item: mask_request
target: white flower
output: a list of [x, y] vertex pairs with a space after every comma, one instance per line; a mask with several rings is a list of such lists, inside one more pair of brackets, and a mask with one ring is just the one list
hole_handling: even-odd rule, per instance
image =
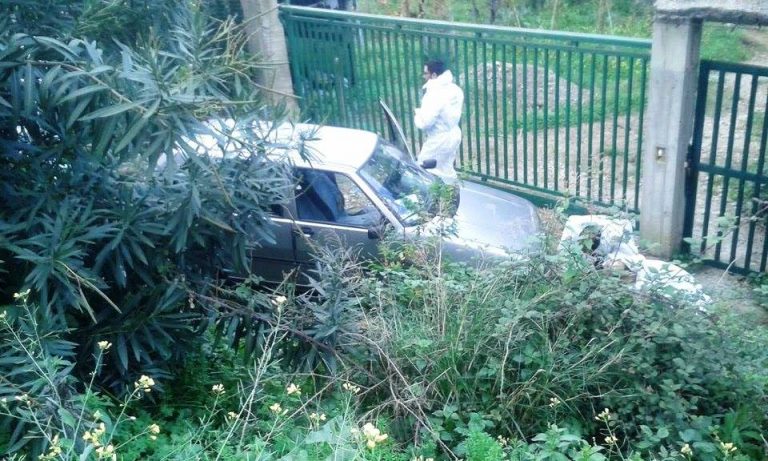
[[211, 391], [215, 394], [216, 394], [220, 395], [225, 393], [224, 385], [222, 384], [216, 384], [212, 386]]
[[301, 391], [299, 387], [295, 384], [291, 383], [286, 387], [286, 391], [288, 395], [294, 395], [292, 394], [301, 395]]
[[280, 404], [278, 403], [274, 403], [268, 408], [275, 414], [279, 414], [282, 412], [282, 408]]

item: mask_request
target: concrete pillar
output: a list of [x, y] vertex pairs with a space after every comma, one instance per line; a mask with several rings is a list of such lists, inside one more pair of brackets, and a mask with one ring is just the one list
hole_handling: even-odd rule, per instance
[[298, 113], [298, 108], [294, 94], [288, 58], [287, 46], [283, 28], [278, 16], [278, 9], [277, 0], [241, 0], [246, 30], [248, 34], [248, 48], [251, 53], [260, 57], [260, 67], [257, 75], [258, 83], [264, 87], [269, 101], [273, 103], [285, 103], [290, 112]]
[[647, 112], [647, 129], [644, 138], [645, 149], [642, 166], [640, 213], [640, 237], [642, 242], [648, 245], [650, 252], [662, 258], [669, 258], [679, 251], [682, 239], [685, 199], [685, 165], [689, 144], [692, 136], [702, 24], [700, 19], [660, 19], [656, 18], [653, 27], [650, 73], [649, 104]]

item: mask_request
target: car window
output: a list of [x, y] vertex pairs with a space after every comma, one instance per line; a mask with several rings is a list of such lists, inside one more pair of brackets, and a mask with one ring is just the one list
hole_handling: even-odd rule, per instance
[[425, 217], [434, 214], [429, 212], [433, 202], [431, 189], [442, 183], [438, 178], [422, 170], [397, 148], [385, 142], [381, 142], [367, 162], [363, 165], [359, 171], [360, 176], [376, 191], [377, 196], [383, 200], [389, 209], [395, 213], [400, 221], [407, 226], [417, 225], [423, 221]]
[[366, 228], [379, 224], [382, 219], [381, 213], [355, 182], [345, 175], [338, 173], [307, 169], [297, 169], [296, 176], [296, 201], [298, 220], [330, 223], [349, 226]]

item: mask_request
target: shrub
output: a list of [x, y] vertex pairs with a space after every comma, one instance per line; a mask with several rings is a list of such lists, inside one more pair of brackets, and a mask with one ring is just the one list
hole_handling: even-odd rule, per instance
[[[718, 428], [729, 414], [741, 414], [741, 430], [750, 433], [765, 424], [761, 409], [752, 415], [742, 410], [745, 401], [765, 410], [765, 335], [746, 335], [733, 324], [680, 302], [633, 293], [623, 275], [601, 270], [570, 256], [542, 256], [524, 264], [509, 264], [477, 272], [460, 265], [441, 267], [426, 264], [412, 247], [387, 260], [379, 272], [384, 281], [373, 284], [377, 328], [369, 333], [369, 339], [383, 349], [378, 378], [390, 381], [389, 400], [396, 407], [408, 407], [406, 421], [428, 422], [424, 430], [454, 450], [475, 421], [481, 423], [479, 430], [495, 434], [527, 438], [546, 431], [548, 422], [564, 423], [576, 433], [599, 440], [614, 436], [624, 451], [657, 452], [680, 441], [691, 442], [694, 454], [704, 459], [718, 446]], [[604, 408], [611, 408], [612, 434], [595, 417]], [[758, 450], [757, 441], [741, 438], [740, 446], [743, 451]]]

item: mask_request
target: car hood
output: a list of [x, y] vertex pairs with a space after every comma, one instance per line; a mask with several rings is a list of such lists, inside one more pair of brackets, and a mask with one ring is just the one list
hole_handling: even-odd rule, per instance
[[476, 183], [464, 181], [460, 185], [460, 200], [458, 209], [453, 218], [449, 219], [435, 218], [425, 226], [430, 234], [438, 233], [444, 236], [444, 251], [459, 260], [474, 259], [481, 255], [500, 256], [510, 253], [528, 253], [537, 251], [539, 246], [540, 224], [536, 207], [527, 200], [509, 193]]

